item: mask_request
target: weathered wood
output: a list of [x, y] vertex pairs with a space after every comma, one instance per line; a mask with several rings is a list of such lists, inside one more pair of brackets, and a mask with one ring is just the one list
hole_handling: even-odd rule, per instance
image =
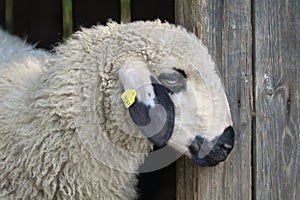
[[177, 200], [204, 199], [252, 199], [251, 184], [251, 144], [252, 122], [251, 114], [252, 110], [252, 43], [251, 16], [251, 0], [233, 0], [229, 1], [217, 0], [175, 0], [175, 22], [184, 26], [191, 31], [196, 33], [203, 42], [208, 48], [223, 78], [231, 109], [236, 133], [236, 138], [234, 150], [224, 163], [212, 168], [200, 168], [183, 158], [177, 163]]
[[63, 34], [63, 39], [66, 40], [73, 32], [73, 16], [72, 12], [73, 8], [72, 4], [72, 0], [62, 0], [62, 16]]
[[131, 0], [120, 0], [121, 8], [121, 22], [124, 23], [129, 23], [131, 20]]
[[277, 0], [272, 2], [265, 0], [256, 0], [254, 10], [255, 18], [255, 54], [256, 88], [255, 92], [256, 102], [256, 132], [255, 136], [256, 154], [256, 160], [254, 164], [255, 191], [256, 199], [300, 199], [300, 124], [299, 120], [300, 114], [300, 14], [300, 0]]
[[6, 0], [5, 3], [5, 27], [8, 31], [12, 33], [13, 31], [14, 20], [13, 18], [14, 14], [13, 9], [14, 4], [13, 0]]

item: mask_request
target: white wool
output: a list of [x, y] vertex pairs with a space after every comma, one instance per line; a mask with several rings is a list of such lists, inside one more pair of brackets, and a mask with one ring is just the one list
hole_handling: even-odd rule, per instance
[[[129, 57], [139, 58], [152, 67], [150, 72], [155, 73], [159, 70], [164, 68], [167, 62], [171, 65], [191, 63], [197, 67], [204, 81], [200, 82], [203, 86], [194, 89], [198, 91], [209, 90], [209, 94], [217, 93], [221, 94], [209, 98], [211, 102], [204, 100], [203, 105], [198, 105], [205, 111], [195, 114], [209, 124], [200, 128], [209, 137], [213, 132], [220, 131], [231, 122], [227, 101], [224, 102], [225, 93], [222, 89], [220, 80], [215, 71], [214, 63], [209, 56], [207, 50], [194, 35], [187, 33], [184, 29], [158, 21], [153, 22], [137, 22], [125, 25], [110, 23], [106, 26], [97, 26], [77, 32], [64, 44], [60, 45], [53, 54], [38, 50], [15, 37], [9, 35], [0, 30], [0, 181], [0, 199], [11, 199], [122, 199], [137, 199], [136, 189], [137, 179], [135, 174], [149, 152], [152, 148], [152, 144], [142, 135], [140, 131], [133, 123], [120, 97], [123, 91], [118, 75], [118, 70], [127, 63]], [[188, 72], [188, 76], [193, 76], [193, 70], [189, 69], [191, 64], [180, 66]], [[222, 107], [220, 113], [215, 114], [212, 110], [214, 106]], [[220, 115], [226, 118], [218, 120], [214, 115]], [[183, 120], [175, 123], [187, 123]], [[173, 57], [178, 58], [175, 62]]]

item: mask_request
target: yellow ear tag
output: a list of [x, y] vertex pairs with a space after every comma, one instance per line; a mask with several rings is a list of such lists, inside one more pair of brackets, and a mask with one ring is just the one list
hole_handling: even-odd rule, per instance
[[136, 94], [136, 90], [134, 89], [128, 89], [121, 95], [121, 99], [122, 99], [124, 104], [126, 108], [129, 108], [135, 101]]

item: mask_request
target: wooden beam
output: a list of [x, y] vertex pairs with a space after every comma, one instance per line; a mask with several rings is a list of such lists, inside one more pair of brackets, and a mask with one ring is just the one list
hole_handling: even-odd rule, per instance
[[5, 26], [6, 30], [10, 32], [11, 33], [13, 33], [14, 20], [13, 15], [14, 1], [12, 0], [5, 0]]
[[254, 14], [255, 24], [255, 78], [256, 88], [255, 92], [256, 104], [256, 124], [255, 145], [256, 149], [255, 153], [256, 159], [254, 166], [255, 189], [256, 199], [279, 199], [300, 200], [300, 194], [300, 105], [300, 2], [297, 0], [276, 0], [272, 2], [265, 0], [255, 0]]
[[73, 16], [72, 12], [73, 8], [72, 4], [72, 0], [62, 0], [62, 4], [63, 20], [63, 38], [64, 40], [68, 38], [73, 32]]
[[222, 163], [215, 167], [209, 168], [198, 167], [186, 158], [179, 160], [177, 164], [177, 199], [193, 200], [198, 199], [252, 199], [251, 183], [252, 179], [251, 170], [251, 150], [252, 128], [253, 76], [252, 75], [252, 39], [251, 16], [251, 0], [233, 0], [229, 1], [217, 0], [175, 0], [175, 22], [185, 27], [196, 34], [208, 48], [223, 78], [225, 88], [230, 105], [236, 133], [234, 150], [224, 163]]
[[131, 20], [131, 0], [120, 0], [121, 2], [121, 22], [124, 23], [129, 23]]

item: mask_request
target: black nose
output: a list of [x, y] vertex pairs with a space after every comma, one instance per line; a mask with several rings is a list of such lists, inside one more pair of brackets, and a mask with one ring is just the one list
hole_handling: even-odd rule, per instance
[[233, 128], [230, 126], [228, 126], [221, 135], [214, 139], [210, 141], [210, 140], [205, 139], [201, 136], [196, 136], [189, 148], [190, 152], [195, 163], [201, 166], [214, 166], [218, 164], [220, 162], [224, 161], [233, 148], [234, 144], [234, 132]]

